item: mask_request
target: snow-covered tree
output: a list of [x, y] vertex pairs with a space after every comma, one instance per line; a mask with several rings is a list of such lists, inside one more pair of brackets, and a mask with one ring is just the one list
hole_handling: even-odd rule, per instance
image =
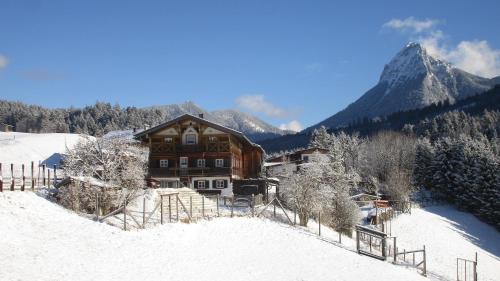
[[88, 181], [94, 181], [99, 183], [93, 185], [97, 188], [83, 188], [83, 186], [74, 186], [70, 189], [62, 190], [59, 195], [62, 201], [73, 201], [78, 200], [80, 209], [85, 209], [89, 206], [93, 206], [95, 200], [96, 192], [98, 192], [101, 202], [109, 202], [112, 198], [111, 193], [120, 193], [121, 200], [133, 198], [137, 191], [145, 187], [145, 183], [147, 156], [147, 150], [125, 139], [119, 138], [85, 138], [79, 142], [71, 149], [67, 149], [67, 155], [64, 159], [64, 170], [65, 176], [72, 177], [79, 177]]

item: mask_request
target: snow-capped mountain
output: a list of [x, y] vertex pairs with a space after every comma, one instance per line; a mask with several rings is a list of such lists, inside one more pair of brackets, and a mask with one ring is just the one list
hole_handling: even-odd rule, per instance
[[149, 107], [152, 109], [160, 110], [167, 120], [186, 113], [192, 114], [196, 116], [203, 114], [204, 118], [208, 120], [232, 129], [237, 130], [245, 134], [251, 139], [255, 141], [276, 137], [292, 133], [291, 131], [282, 130], [255, 117], [245, 113], [234, 110], [219, 110], [210, 112], [203, 109], [192, 102], [184, 102], [186, 103]]
[[332, 128], [346, 126], [352, 122], [366, 117], [371, 118], [387, 115], [394, 112], [424, 107], [442, 101], [449, 100], [450, 102], [483, 92], [487, 90], [500, 81], [499, 77], [491, 79], [480, 77], [466, 72], [453, 66], [449, 63], [429, 55], [425, 48], [417, 43], [409, 43], [385, 66], [378, 83], [360, 98], [345, 109], [306, 130], [310, 130], [320, 126], [324, 126]]

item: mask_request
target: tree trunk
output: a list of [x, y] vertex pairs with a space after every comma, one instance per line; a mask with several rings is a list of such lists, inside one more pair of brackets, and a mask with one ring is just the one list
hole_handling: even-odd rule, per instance
[[303, 212], [299, 212], [300, 227], [301, 226], [307, 226], [308, 221], [309, 217], [307, 213]]

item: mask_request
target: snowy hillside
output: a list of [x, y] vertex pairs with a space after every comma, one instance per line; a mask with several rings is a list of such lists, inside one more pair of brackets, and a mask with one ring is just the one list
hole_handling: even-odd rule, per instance
[[0, 280], [121, 280], [260, 280], [372, 280], [375, 275], [387, 280], [427, 280], [414, 271], [360, 255], [322, 240], [311, 234], [289, 226], [261, 219], [241, 218], [223, 218], [192, 224], [175, 223], [140, 231], [126, 232], [105, 224], [98, 223], [79, 216], [30, 192], [5, 192], [0, 194], [0, 223], [1, 227], [0, 252], [3, 267], [10, 270], [0, 270]]
[[3, 176], [10, 176], [10, 170], [7, 175], [7, 169], [11, 169], [6, 165], [15, 164], [16, 172], [19, 173], [21, 164], [25, 164], [28, 168], [34, 160], [35, 166], [39, 163], [45, 163], [49, 167], [59, 163], [61, 155], [65, 153], [67, 147], [70, 148], [78, 142], [84, 136], [77, 134], [68, 134], [58, 133], [40, 134], [7, 132], [0, 132], [0, 161], [4, 166]]
[[421, 209], [416, 208], [412, 210], [412, 214], [401, 215], [392, 223], [392, 235], [397, 236], [397, 243], [400, 250], [420, 248], [426, 244], [428, 263], [428, 269], [431, 273], [429, 277], [444, 277], [451, 280], [456, 274], [456, 257], [474, 260], [475, 251], [478, 253], [478, 280], [500, 280], [500, 233], [490, 226], [480, 221], [475, 217], [468, 213], [461, 212], [450, 206], [434, 206]]

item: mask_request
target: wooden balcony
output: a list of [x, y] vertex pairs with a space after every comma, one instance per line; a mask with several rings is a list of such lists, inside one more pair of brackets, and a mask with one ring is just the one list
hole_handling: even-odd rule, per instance
[[184, 145], [164, 143], [152, 143], [150, 149], [151, 153], [156, 154], [168, 154], [185, 153], [208, 152], [230, 152], [230, 142], [215, 142], [213, 143], [209, 143], [194, 145]]
[[190, 168], [149, 168], [149, 177], [177, 177], [200, 176], [228, 176], [232, 175], [233, 169], [228, 167], [224, 167], [220, 168], [220, 167], [215, 168], [211, 167], [200, 168], [196, 167]]

